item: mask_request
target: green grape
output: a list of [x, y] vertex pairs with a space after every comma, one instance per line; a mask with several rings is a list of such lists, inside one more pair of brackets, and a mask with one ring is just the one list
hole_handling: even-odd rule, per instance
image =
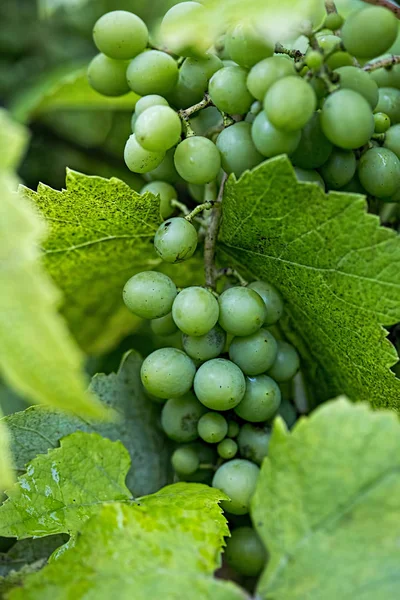
[[254, 281], [247, 286], [259, 294], [264, 302], [266, 309], [266, 316], [264, 320], [264, 325], [274, 325], [281, 317], [284, 310], [284, 306], [282, 297], [280, 293], [272, 284], [262, 281]]
[[192, 359], [203, 362], [219, 356], [223, 351], [226, 339], [226, 334], [219, 325], [216, 325], [204, 335], [195, 337], [186, 335], [182, 335], [182, 342], [184, 350]]
[[264, 156], [269, 158], [281, 154], [291, 154], [296, 150], [301, 138], [301, 131], [284, 131], [276, 129], [269, 121], [264, 112], [260, 112], [256, 117], [252, 126], [252, 139], [258, 151]]
[[290, 344], [284, 341], [278, 340], [278, 351], [276, 359], [272, 367], [268, 372], [268, 375], [278, 382], [284, 382], [292, 379], [298, 370], [300, 365], [300, 358], [295, 348]]
[[247, 78], [247, 86], [251, 94], [258, 100], [262, 102], [264, 99], [266, 93], [273, 83], [282, 78], [296, 74], [294, 62], [282, 56], [272, 56], [261, 61], [254, 65], [250, 71]]
[[320, 69], [323, 64], [324, 60], [324, 58], [323, 54], [319, 51], [310, 49], [309, 51], [308, 49], [305, 59], [305, 61], [307, 65], [311, 70], [316, 71]]
[[174, 208], [171, 204], [171, 201], [177, 199], [177, 192], [174, 187], [170, 184], [163, 181], [154, 181], [147, 183], [140, 191], [141, 196], [147, 192], [149, 192], [160, 197], [160, 211], [162, 219], [167, 219], [174, 212]]
[[242, 400], [245, 392], [245, 378], [239, 367], [227, 359], [216, 358], [208, 361], [199, 367], [194, 380], [194, 390], [197, 397], [202, 404], [211, 410], [224, 411], [233, 408]]
[[267, 556], [265, 549], [258, 535], [252, 527], [239, 527], [233, 531], [228, 539], [224, 555], [229, 566], [242, 576], [254, 577], [260, 574], [266, 564]]
[[324, 54], [329, 54], [334, 52], [335, 48], [339, 49], [341, 44], [341, 40], [339, 36], [333, 35], [329, 30], [329, 33], [320, 32], [316, 36], [318, 43]]
[[238, 179], [242, 175], [244, 171], [252, 169], [264, 160], [264, 158], [254, 145], [251, 134], [251, 124], [244, 122], [239, 122], [223, 130], [219, 135], [217, 139], [216, 145], [221, 154], [222, 169], [229, 174], [233, 172]]
[[390, 150], [400, 159], [400, 123], [391, 127], [386, 133], [384, 144], [384, 147]]
[[282, 417], [289, 429], [293, 426], [297, 419], [297, 414], [295, 409], [291, 402], [287, 400], [283, 400], [278, 410], [278, 414]]
[[397, 36], [398, 30], [396, 17], [393, 13], [385, 8], [377, 6], [369, 6], [357, 11], [351, 13], [347, 18], [342, 29], [342, 39], [347, 51], [358, 58], [369, 59], [379, 56], [388, 50], [394, 42]]
[[323, 101], [328, 94], [327, 87], [322, 79], [318, 75], [314, 75], [309, 79], [309, 83], [313, 89], [316, 95], [318, 103], [318, 109], [322, 105]]
[[131, 128], [133, 134], [134, 132], [137, 119], [137, 116], [135, 112], [133, 112], [131, 119]]
[[179, 90], [177, 99], [186, 95], [191, 101], [190, 105], [185, 101], [178, 105], [185, 108], [200, 101], [207, 90], [209, 80], [217, 71], [223, 67], [222, 61], [215, 54], [209, 54], [200, 58], [186, 58], [180, 69], [179, 75], [178, 86]]
[[144, 361], [141, 368], [141, 380], [143, 385], [148, 392], [160, 398], [177, 398], [187, 393], [192, 386], [196, 370], [193, 361], [181, 350], [167, 347], [159, 349], [151, 353]]
[[318, 184], [322, 189], [325, 192], [325, 185], [324, 181], [318, 172], [314, 170], [307, 170], [296, 167], [294, 167], [295, 174], [298, 180], [304, 182], [309, 182]]
[[95, 44], [99, 50], [107, 56], [114, 59], [128, 59], [132, 58], [143, 51], [146, 47], [148, 42], [148, 30], [144, 22], [136, 15], [130, 12], [122, 10], [117, 10], [105, 14], [97, 20], [94, 26], [93, 33], [93, 37]]
[[172, 465], [174, 469], [178, 474], [185, 475], [190, 475], [194, 473], [198, 468], [200, 463], [198, 455], [194, 449], [189, 447], [181, 447], [176, 449], [172, 455], [171, 460]]
[[137, 102], [135, 106], [135, 112], [138, 118], [146, 109], [156, 106], [164, 106], [168, 107], [169, 105], [167, 100], [163, 97], [159, 95], [155, 94], [151, 94], [141, 97]]
[[[378, 87], [400, 88], [400, 63], [389, 68], [382, 68], [376, 69], [370, 72], [370, 77], [377, 83]], [[387, 55], [381, 58], [389, 57], [392, 55]]]
[[375, 129], [375, 133], [384, 133], [390, 128], [391, 122], [389, 116], [384, 113], [380, 112], [374, 114]]
[[[212, 466], [216, 462], [217, 458], [215, 447], [200, 441], [197, 441], [186, 444], [182, 447], [194, 449], [199, 459], [200, 468], [191, 475], [184, 475], [180, 473], [178, 475], [180, 481], [204, 483], [210, 485], [215, 471]], [[210, 465], [210, 468], [204, 468], [204, 465]]]
[[178, 81], [170, 93], [167, 95], [169, 103], [177, 109], [185, 109], [201, 101], [204, 95], [205, 91], [196, 86], [194, 82], [188, 82], [182, 79], [181, 71], [179, 71]]
[[172, 335], [178, 331], [178, 329], [174, 322], [172, 317], [172, 313], [168, 313], [167, 315], [151, 320], [150, 326], [153, 333], [158, 336], [167, 336]]
[[323, 132], [330, 141], [337, 146], [344, 149], [352, 149], [362, 147], [371, 137], [374, 130], [374, 121], [370, 105], [364, 97], [350, 89], [340, 89], [329, 96], [324, 103], [321, 113], [321, 124]]
[[175, 168], [174, 160], [175, 148], [171, 148], [173, 149], [168, 150], [164, 158], [160, 164], [154, 169], [145, 174], [145, 178], [152, 181], [157, 180], [165, 181], [169, 183], [175, 183], [179, 181], [180, 177]]
[[129, 310], [141, 318], [148, 319], [153, 319], [166, 316], [171, 311], [173, 302], [177, 294], [177, 288], [171, 279], [165, 274], [153, 271], [146, 271], [137, 274], [130, 278], [125, 285], [123, 291], [123, 300]]
[[266, 375], [258, 375], [258, 376], [246, 378], [246, 391], [242, 400], [235, 409], [236, 414], [243, 419], [247, 421], [257, 423], [264, 422], [272, 418], [276, 413], [279, 407], [281, 400], [281, 392], [277, 383], [270, 377]]
[[372, 148], [363, 154], [359, 162], [358, 171], [358, 175], [361, 183], [367, 192], [371, 195], [378, 198], [390, 198], [400, 188], [400, 161], [396, 154], [387, 148]]
[[232, 60], [242, 67], [250, 68], [251, 67], [266, 57], [271, 57], [274, 51], [274, 47], [265, 38], [258, 33], [256, 29], [247, 23], [239, 23], [227, 33], [225, 40], [225, 46], [228, 53]]
[[201, 439], [208, 443], [217, 443], [224, 439], [228, 430], [228, 425], [226, 419], [221, 414], [214, 412], [206, 412], [200, 419], [198, 423], [198, 433]]
[[154, 152], [144, 149], [138, 142], [135, 134], [131, 134], [125, 146], [124, 153], [124, 159], [126, 164], [131, 171], [138, 173], [147, 173], [161, 164], [165, 156], [165, 152]]
[[260, 295], [252, 289], [238, 286], [227, 289], [220, 295], [219, 300], [220, 312], [219, 323], [226, 332], [236, 336], [248, 336], [259, 330], [265, 321], [267, 309]]
[[383, 112], [388, 115], [393, 125], [400, 122], [400, 89], [381, 87], [379, 90], [379, 100], [375, 110], [375, 112]]
[[231, 439], [227, 438], [218, 443], [217, 449], [219, 456], [225, 460], [230, 460], [236, 456], [238, 450], [238, 446], [236, 442]]
[[344, 66], [354, 66], [354, 58], [347, 52], [339, 50], [335, 52], [330, 56], [326, 57], [326, 62], [327, 66], [334, 70]]
[[172, 309], [173, 319], [180, 330], [185, 334], [189, 336], [203, 336], [209, 332], [217, 323], [219, 315], [219, 307], [218, 302], [214, 295], [207, 289], [197, 286], [192, 286], [182, 290], [175, 299]]
[[349, 89], [358, 93], [366, 99], [370, 105], [372, 110], [374, 110], [378, 102], [379, 92], [377, 84], [370, 76], [368, 72], [354, 66], [344, 66], [339, 68], [335, 71], [340, 77], [339, 83], [341, 89]]
[[268, 452], [270, 437], [270, 433], [264, 429], [247, 423], [241, 427], [237, 440], [239, 448], [239, 452], [242, 457], [252, 461], [258, 465], [261, 465], [263, 459], [267, 456]]
[[228, 422], [228, 428], [227, 437], [230, 438], [236, 438], [239, 433], [240, 429], [239, 424], [235, 421], [231, 421], [233, 420], [229, 421]]
[[167, 220], [162, 223], [155, 234], [154, 242], [154, 246], [157, 253], [165, 262], [172, 263], [178, 263], [186, 260], [193, 256], [197, 246], [198, 236], [195, 227], [183, 217], [175, 217]]
[[246, 337], [234, 337], [229, 348], [229, 356], [232, 361], [239, 366], [242, 371], [247, 375], [258, 375], [268, 370], [274, 362], [277, 354], [277, 343], [273, 335], [268, 331], [264, 329], [260, 330]]
[[164, 152], [177, 144], [180, 140], [182, 129], [182, 123], [177, 113], [171, 107], [158, 105], [149, 108], [139, 115], [135, 125], [135, 132], [137, 141], [147, 150], [155, 152]]
[[209, 85], [209, 93], [212, 101], [219, 110], [231, 114], [243, 114], [248, 112], [253, 101], [253, 97], [248, 90], [246, 84], [248, 72], [245, 68], [238, 66], [236, 67], [225, 67], [217, 71], [210, 80]]
[[342, 191], [346, 191], [351, 193], [362, 194], [367, 195], [365, 190], [362, 186], [359, 180], [357, 172], [356, 172], [354, 176], [349, 183], [344, 186], [339, 190]]
[[248, 460], [238, 459], [233, 459], [220, 466], [213, 477], [212, 486], [221, 490], [230, 498], [230, 501], [222, 501], [221, 506], [225, 512], [239, 515], [243, 515], [249, 513], [251, 499], [255, 491], [260, 470], [258, 466]]
[[220, 128], [222, 129], [223, 124], [223, 120], [222, 116], [220, 112], [216, 107], [211, 106], [197, 112], [190, 121], [191, 126], [196, 135], [202, 136], [206, 136], [210, 130]]
[[89, 84], [97, 92], [105, 96], [120, 96], [130, 92], [127, 82], [126, 77], [127, 61], [119, 61], [109, 58], [103, 54], [97, 54], [89, 64], [87, 74]]
[[221, 158], [217, 147], [212, 141], [204, 137], [198, 136], [192, 136], [187, 138], [178, 145], [176, 149], [174, 159], [176, 168], [180, 176], [189, 183], [200, 185], [213, 181], [219, 173], [221, 166]]
[[164, 16], [161, 25], [161, 33], [162, 39], [167, 48], [177, 55], [181, 57], [202, 55], [212, 43], [208, 36], [206, 31], [202, 30], [202, 37], [198, 36], [193, 37], [193, 28], [188, 26], [189, 23], [201, 23], [203, 20], [204, 7], [198, 2], [184, 1], [170, 8]]
[[316, 108], [317, 100], [314, 90], [304, 79], [296, 76], [289, 76], [279, 80], [272, 85], [267, 92], [264, 101], [264, 110], [269, 120], [277, 129], [281, 129], [285, 131], [295, 131], [303, 128], [311, 118]]
[[336, 190], [349, 183], [355, 174], [357, 165], [355, 156], [353, 151], [342, 150], [337, 148], [333, 150], [327, 162], [320, 168], [320, 172], [328, 188]]
[[337, 30], [341, 28], [344, 22], [344, 18], [339, 14], [335, 12], [333, 12], [326, 15], [324, 21], [324, 27], [333, 31]]
[[176, 84], [178, 77], [178, 68], [175, 60], [169, 55], [163, 52], [156, 50], [150, 50], [137, 55], [130, 63], [127, 70], [126, 75], [129, 86], [133, 91], [141, 96], [158, 94], [163, 96], [171, 91]]
[[204, 202], [205, 187], [204, 185], [188, 184], [188, 189], [189, 193], [194, 200], [200, 204]]
[[198, 438], [197, 426], [200, 418], [206, 412], [204, 406], [199, 403], [192, 392], [188, 392], [179, 398], [173, 398], [168, 400], [163, 407], [161, 415], [161, 424], [164, 431], [169, 438], [177, 442], [189, 442]]

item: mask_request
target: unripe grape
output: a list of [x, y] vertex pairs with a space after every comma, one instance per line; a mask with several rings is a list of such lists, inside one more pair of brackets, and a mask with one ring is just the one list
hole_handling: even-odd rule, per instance
[[341, 188], [348, 183], [353, 177], [355, 173], [357, 164], [354, 152], [338, 149], [334, 149], [326, 163], [320, 168], [320, 172], [328, 188], [336, 190]]
[[208, 32], [201, 28], [202, 35], [195, 35], [197, 32], [193, 26], [188, 25], [201, 22], [203, 21], [205, 8], [200, 3], [191, 1], [185, 1], [173, 6], [167, 11], [163, 18], [161, 25], [161, 32], [162, 40], [168, 49], [178, 56], [196, 56], [204, 54], [211, 45], [212, 41]]
[[347, 18], [342, 29], [342, 40], [347, 50], [354, 56], [365, 59], [370, 59], [379, 56], [388, 50], [392, 45], [397, 37], [398, 29], [396, 17], [393, 13], [385, 8], [377, 6], [369, 6], [351, 13]]
[[321, 167], [328, 159], [333, 147], [332, 143], [328, 140], [322, 130], [320, 112], [315, 112], [311, 119], [302, 130], [300, 142], [291, 157], [291, 161], [294, 165], [303, 169], [315, 169]]
[[264, 110], [269, 120], [277, 129], [281, 129], [285, 131], [297, 131], [304, 127], [311, 118], [315, 110], [317, 103], [316, 95], [312, 87], [302, 78], [295, 76], [290, 76], [279, 80], [273, 84], [267, 92], [264, 101]]
[[141, 380], [146, 390], [150, 393], [160, 398], [177, 398], [187, 393], [192, 386], [196, 370], [193, 362], [184, 352], [175, 348], [162, 348], [150, 354], [144, 361], [141, 368]]
[[321, 113], [321, 124], [323, 132], [330, 141], [337, 146], [344, 149], [352, 149], [362, 147], [371, 137], [374, 130], [374, 121], [371, 108], [367, 100], [359, 94], [349, 89], [340, 89], [329, 96], [324, 103]]
[[155, 234], [154, 242], [154, 246], [157, 253], [165, 262], [172, 263], [177, 263], [182, 262], [190, 258], [195, 252], [197, 245], [198, 237], [196, 229], [189, 221], [182, 217], [175, 217], [167, 220], [162, 223]]
[[294, 62], [282, 56], [272, 56], [261, 61], [254, 65], [250, 71], [247, 78], [247, 86], [251, 94], [257, 99], [262, 102], [268, 89], [278, 80], [288, 76], [296, 75], [296, 72]]
[[240, 455], [245, 458], [261, 466], [263, 459], [267, 457], [270, 439], [270, 433], [260, 427], [246, 423], [241, 428], [237, 439]]
[[126, 76], [127, 62], [115, 60], [108, 57], [103, 54], [99, 54], [93, 58], [88, 67], [87, 75], [90, 86], [99, 93], [105, 96], [120, 96], [129, 92], [129, 87], [126, 80]]
[[376, 107], [375, 112], [383, 112], [388, 115], [391, 121], [392, 125], [400, 122], [400, 89], [381, 87], [379, 90], [379, 98], [378, 103]]
[[374, 114], [375, 130], [376, 133], [384, 133], [390, 128], [391, 122], [389, 117], [387, 114], [380, 112]]
[[344, 22], [344, 18], [339, 14], [335, 12], [334, 12], [327, 14], [324, 21], [324, 27], [333, 31], [337, 30], [341, 28]]
[[198, 422], [201, 417], [206, 411], [203, 405], [197, 400], [192, 392], [188, 392], [180, 398], [169, 399], [163, 407], [161, 415], [161, 424], [164, 431], [169, 438], [178, 442], [189, 442], [198, 438], [198, 433], [197, 428]]
[[232, 341], [229, 350], [229, 356], [232, 361], [239, 366], [245, 375], [258, 375], [268, 370], [274, 362], [277, 354], [277, 342], [271, 333], [265, 329], [260, 330], [248, 336], [242, 337], [235, 337]]
[[268, 375], [278, 382], [284, 382], [292, 379], [298, 370], [300, 365], [300, 358], [295, 348], [290, 344], [284, 341], [278, 340], [278, 349], [277, 356], [273, 365], [268, 372]]
[[219, 315], [219, 307], [218, 302], [214, 295], [207, 289], [197, 286], [192, 286], [181, 291], [175, 299], [172, 309], [173, 319], [180, 330], [184, 333], [190, 336], [202, 336], [206, 334], [216, 325]]
[[247, 23], [239, 23], [228, 32], [225, 39], [226, 45], [226, 49], [231, 59], [241, 66], [248, 68], [251, 67], [266, 57], [271, 57], [274, 51], [273, 45], [251, 25]]
[[302, 169], [298, 167], [294, 167], [295, 174], [298, 181], [306, 182], [315, 183], [319, 185], [324, 192], [325, 190], [325, 185], [324, 181], [321, 176], [318, 172], [314, 170], [310, 170]]
[[237, 178], [241, 176], [243, 172], [253, 168], [263, 161], [264, 157], [257, 149], [253, 141], [251, 134], [251, 124], [246, 122], [239, 122], [227, 128], [226, 128], [219, 134], [216, 144], [221, 154], [222, 167], [227, 174], [234, 173]]
[[267, 559], [267, 553], [259, 537], [253, 528], [249, 527], [239, 527], [232, 532], [231, 537], [227, 539], [227, 544], [224, 555], [229, 566], [241, 575], [249, 577], [254, 577], [260, 574], [266, 563]]
[[182, 127], [181, 121], [177, 113], [171, 108], [167, 106], [156, 105], [145, 110], [139, 115], [135, 124], [135, 132], [136, 138], [143, 148], [155, 152], [164, 152], [177, 144], [181, 137]]
[[341, 89], [350, 89], [358, 93], [366, 99], [370, 105], [373, 111], [377, 105], [379, 97], [379, 92], [377, 84], [370, 76], [368, 72], [354, 66], [344, 66], [335, 70], [335, 73], [340, 76], [339, 84]]
[[145, 319], [154, 319], [162, 317], [171, 312], [173, 302], [177, 294], [177, 290], [175, 285], [171, 279], [165, 274], [154, 271], [146, 271], [137, 274], [130, 278], [124, 286], [123, 295], [123, 299], [129, 310], [138, 316]]
[[178, 68], [175, 60], [169, 55], [163, 52], [156, 50], [149, 50], [138, 55], [131, 61], [128, 67], [126, 75], [129, 87], [135, 92], [141, 96], [156, 94], [163, 96], [171, 91], [175, 85], [178, 79]]
[[145, 174], [145, 179], [149, 181], [163, 181], [174, 184], [180, 181], [180, 177], [176, 170], [174, 162], [174, 157], [175, 149], [173, 148], [166, 152], [165, 156], [160, 164], [154, 169]]
[[200, 402], [210, 409], [220, 411], [228, 410], [237, 406], [244, 396], [245, 390], [245, 379], [241, 370], [235, 364], [228, 360], [218, 358], [207, 361], [199, 367], [195, 377], [194, 386], [195, 393]]
[[296, 150], [301, 138], [301, 131], [284, 131], [276, 129], [269, 121], [264, 111], [257, 115], [252, 125], [252, 138], [257, 149], [264, 156], [270, 158], [282, 154], [290, 155]]
[[227, 437], [232, 438], [236, 438], [239, 433], [240, 429], [239, 424], [235, 421], [229, 421], [228, 424], [228, 428]]
[[390, 149], [400, 160], [400, 124], [396, 124], [387, 131], [385, 136], [384, 147]]
[[238, 446], [236, 442], [231, 439], [227, 438], [218, 443], [217, 450], [220, 457], [226, 460], [230, 460], [236, 456], [238, 450]]
[[226, 332], [236, 336], [247, 336], [252, 334], [259, 330], [265, 321], [267, 311], [264, 303], [260, 295], [252, 289], [243, 287], [232, 287], [222, 293], [219, 298], [220, 312], [219, 323]]
[[178, 329], [172, 317], [172, 313], [168, 313], [167, 315], [151, 320], [150, 326], [153, 333], [158, 336], [167, 336], [172, 335], [178, 331]]
[[144, 96], [138, 100], [135, 106], [135, 111], [137, 118], [141, 114], [148, 108], [155, 106], [169, 106], [168, 101], [163, 97], [159, 95], [155, 94], [151, 94]]
[[182, 344], [185, 351], [192, 359], [203, 362], [219, 356], [224, 350], [226, 338], [226, 334], [219, 325], [216, 325], [204, 335], [200, 336], [189, 336], [184, 334], [182, 337]]
[[314, 71], [316, 71], [320, 69], [323, 64], [324, 60], [323, 54], [320, 52], [316, 50], [309, 50], [306, 55], [305, 60], [308, 67]]
[[131, 171], [138, 173], [147, 173], [159, 166], [165, 157], [165, 152], [154, 152], [144, 149], [137, 141], [135, 134], [131, 134], [125, 146], [124, 153], [124, 159], [126, 164]]
[[219, 151], [213, 142], [205, 137], [197, 136], [193, 136], [187, 138], [178, 145], [175, 152], [174, 159], [176, 168], [180, 176], [189, 183], [201, 185], [211, 182], [218, 176], [221, 166], [221, 159]]
[[177, 199], [177, 192], [175, 188], [170, 184], [166, 182], [162, 181], [152, 181], [144, 186], [140, 191], [142, 195], [147, 192], [149, 192], [155, 195], [160, 197], [160, 211], [162, 219], [167, 219], [174, 211], [174, 207], [171, 206], [171, 201]]
[[248, 74], [247, 70], [243, 67], [237, 66], [235, 67], [225, 67], [217, 71], [212, 77], [209, 83], [209, 93], [212, 100], [216, 107], [221, 111], [231, 114], [243, 114], [248, 112], [253, 101], [253, 98], [248, 90], [246, 83]]
[[250, 507], [250, 502], [255, 491], [256, 486], [259, 474], [259, 467], [253, 463], [249, 461], [241, 459], [234, 459], [225, 463], [219, 467], [215, 474], [212, 482], [212, 486], [221, 490], [230, 498], [230, 501], [222, 501], [221, 506], [226, 512], [238, 515], [248, 514]]
[[271, 377], [264, 375], [258, 375], [258, 376], [246, 378], [246, 391], [242, 400], [235, 409], [236, 414], [244, 420], [255, 423], [259, 423], [264, 422], [272, 418], [276, 413], [279, 407], [281, 400], [281, 392], [279, 386]]
[[175, 471], [179, 474], [186, 475], [190, 475], [194, 473], [198, 468], [200, 463], [199, 458], [196, 452], [193, 448], [187, 447], [181, 447], [176, 449], [172, 455], [171, 460], [172, 465]]
[[400, 160], [392, 151], [387, 148], [372, 148], [363, 154], [359, 162], [358, 173], [361, 183], [368, 193], [378, 198], [390, 198], [400, 188]]
[[220, 414], [216, 412], [207, 412], [199, 419], [198, 426], [198, 434], [206, 443], [217, 443], [224, 439], [228, 430], [228, 425], [226, 419]]
[[129, 59], [134, 57], [145, 49], [148, 41], [148, 30], [144, 22], [136, 15], [130, 12], [121, 10], [116, 10], [105, 14], [98, 19], [94, 26], [93, 33], [93, 39], [98, 49], [107, 56], [114, 59]]

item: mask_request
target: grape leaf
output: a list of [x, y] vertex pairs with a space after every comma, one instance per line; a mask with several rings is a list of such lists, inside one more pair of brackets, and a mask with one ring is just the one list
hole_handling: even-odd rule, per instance
[[320, 402], [344, 393], [353, 401], [368, 400], [376, 407], [387, 406], [400, 409], [400, 382], [389, 369], [397, 360], [395, 349], [388, 341], [382, 325], [388, 326], [400, 320], [400, 283], [399, 278], [400, 240], [393, 231], [379, 226], [378, 217], [366, 213], [366, 205], [364, 196], [334, 192], [325, 195], [316, 184], [298, 183], [287, 157], [278, 157], [264, 163], [237, 181], [232, 176], [226, 186], [220, 248], [224, 266], [233, 262], [247, 270], [250, 275], [276, 284], [286, 300], [286, 313], [281, 323], [284, 332], [300, 351], [310, 394], [315, 402]]
[[138, 322], [122, 304], [122, 290], [126, 280], [137, 272], [147, 269], [160, 268], [172, 276], [178, 285], [198, 279], [197, 262], [189, 261], [183, 266], [179, 265], [165, 266], [157, 256], [152, 243], [155, 232], [161, 222], [158, 198], [151, 194], [139, 195], [121, 181], [113, 178], [109, 180], [98, 177], [90, 177], [67, 170], [66, 190], [59, 192], [40, 184], [37, 193], [24, 188], [24, 194], [34, 202], [50, 226], [50, 233], [44, 244], [44, 258], [48, 271], [64, 294], [63, 312], [78, 342], [88, 353], [100, 353], [111, 347]]
[[246, 594], [231, 583], [216, 580], [211, 576], [219, 562], [223, 536], [228, 534], [226, 522], [217, 503], [226, 497], [217, 490], [198, 484], [176, 484], [165, 489], [151, 498], [143, 498], [138, 505], [122, 505], [117, 503], [103, 507], [100, 513], [85, 524], [74, 548], [46, 567], [38, 574], [28, 576], [22, 588], [14, 590], [9, 596], [9, 600], [37, 600], [50, 597], [56, 600], [62, 600], [73, 597], [79, 599], [95, 597], [99, 600], [107, 599], [118, 591], [118, 600], [140, 600], [160, 598], [167, 600], [179, 600], [184, 597], [194, 600], [244, 600]]
[[276, 425], [271, 439], [268, 458], [263, 463], [257, 488], [252, 504], [252, 519], [270, 554], [270, 561], [259, 583], [260, 597], [265, 600], [321, 600], [353, 600], [392, 600], [400, 595], [400, 581], [398, 575], [400, 527], [400, 426], [397, 415], [388, 411], [373, 412], [367, 404], [353, 405], [345, 397], [319, 407], [309, 418], [302, 418], [289, 435], [281, 419]]
[[1, 152], [0, 157], [0, 170], [6, 170], [11, 171], [16, 170], [28, 144], [29, 136], [28, 130], [24, 127], [15, 122], [11, 121], [6, 111], [0, 108], [0, 130], [1, 148], [7, 148], [7, 152]]
[[8, 498], [0, 508], [0, 536], [21, 539], [29, 537], [40, 537], [62, 533], [74, 534], [79, 530], [83, 522], [99, 509], [100, 505], [111, 500], [130, 499], [131, 495], [124, 482], [130, 464], [129, 455], [121, 442], [112, 442], [95, 433], [76, 432], [62, 439], [59, 448], [51, 450], [45, 455], [40, 455], [29, 463], [26, 468], [26, 473], [18, 478], [17, 484], [7, 491]]
[[48, 449], [57, 447], [61, 438], [78, 430], [90, 433], [95, 432], [113, 441], [120, 440], [130, 454], [131, 466], [126, 479], [127, 486], [135, 497], [155, 492], [169, 482], [170, 456], [169, 444], [159, 426], [159, 408], [144, 395], [140, 379], [141, 357], [133, 351], [124, 356], [118, 372], [109, 375], [99, 374], [94, 376], [90, 387], [100, 400], [115, 412], [117, 419], [109, 422], [81, 418], [41, 406], [30, 407], [23, 412], [15, 413], [4, 419], [11, 436], [11, 445], [17, 470], [21, 472], [25, 470], [25, 465], [39, 454], [47, 453]]
[[[10, 449], [10, 434], [5, 423], [0, 418], [0, 458], [1, 456], [0, 465], [0, 493], [12, 485], [14, 478], [12, 465], [13, 465], [12, 457]], [[0, 417], [2, 416], [1, 409], [0, 411]]]

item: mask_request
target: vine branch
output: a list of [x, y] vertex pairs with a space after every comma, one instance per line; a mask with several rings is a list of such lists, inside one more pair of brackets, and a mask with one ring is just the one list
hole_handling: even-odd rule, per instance
[[397, 64], [400, 64], [400, 55], [392, 55], [389, 57], [387, 57], [372, 63], [367, 63], [363, 68], [365, 71], [370, 72], [380, 68], [389, 68]]
[[389, 0], [362, 0], [365, 2], [373, 5], [380, 6], [381, 6], [388, 9], [393, 12], [398, 19], [400, 19], [400, 7], [393, 3]]
[[209, 222], [204, 245], [204, 257], [205, 279], [206, 286], [212, 289], [215, 289], [215, 284], [218, 273], [215, 264], [215, 258], [216, 246], [222, 213], [222, 200], [227, 179], [227, 174], [224, 173], [221, 183], [216, 201], [211, 211]]
[[285, 54], [292, 58], [296, 61], [298, 61], [305, 57], [304, 55], [301, 51], [293, 49], [288, 49], [283, 46], [279, 43], [275, 43], [275, 53]]
[[329, 14], [336, 13], [338, 12], [334, 1], [332, 0], [325, 0], [325, 9], [328, 15]]

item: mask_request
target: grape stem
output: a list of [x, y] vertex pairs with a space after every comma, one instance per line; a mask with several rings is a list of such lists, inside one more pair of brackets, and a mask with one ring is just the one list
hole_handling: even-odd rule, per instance
[[365, 71], [370, 72], [380, 68], [389, 68], [397, 64], [400, 64], [400, 55], [392, 55], [389, 57], [387, 57], [372, 63], [367, 63], [363, 68]]
[[393, 12], [398, 19], [400, 19], [400, 7], [393, 3], [389, 0], [362, 0], [365, 2], [373, 5], [380, 6], [384, 7]]
[[298, 50], [292, 49], [288, 49], [283, 46], [279, 43], [276, 43], [275, 48], [275, 53], [281, 54], [285, 54], [297, 61], [301, 60], [304, 56], [304, 54]]
[[328, 15], [329, 14], [336, 13], [338, 12], [334, 1], [332, 0], [325, 0], [325, 9]]
[[178, 115], [180, 116], [183, 121], [188, 121], [191, 115], [213, 104], [211, 98], [207, 92], [204, 97], [201, 101], [194, 105], [186, 109], [182, 109], [178, 111]]
[[226, 267], [228, 268], [223, 268], [217, 271], [216, 278], [217, 279], [218, 279], [222, 277], [234, 277], [238, 281], [240, 285], [244, 287], [248, 285], [248, 281], [245, 280], [238, 271], [230, 267]]
[[170, 203], [172, 207], [178, 208], [185, 216], [188, 216], [190, 213], [190, 211], [186, 205], [180, 202], [176, 199], [172, 199]]
[[210, 216], [208, 228], [206, 234], [204, 246], [204, 257], [205, 279], [206, 286], [212, 289], [215, 289], [215, 284], [218, 272], [215, 265], [215, 260], [216, 246], [222, 213], [222, 200], [227, 179], [227, 174], [224, 172], [220, 186], [217, 198], [212, 209]]
[[205, 210], [209, 210], [213, 208], [215, 204], [215, 201], [208, 201], [199, 205], [193, 209], [190, 213], [186, 214], [185, 219], [190, 222], [194, 219], [197, 215]]

